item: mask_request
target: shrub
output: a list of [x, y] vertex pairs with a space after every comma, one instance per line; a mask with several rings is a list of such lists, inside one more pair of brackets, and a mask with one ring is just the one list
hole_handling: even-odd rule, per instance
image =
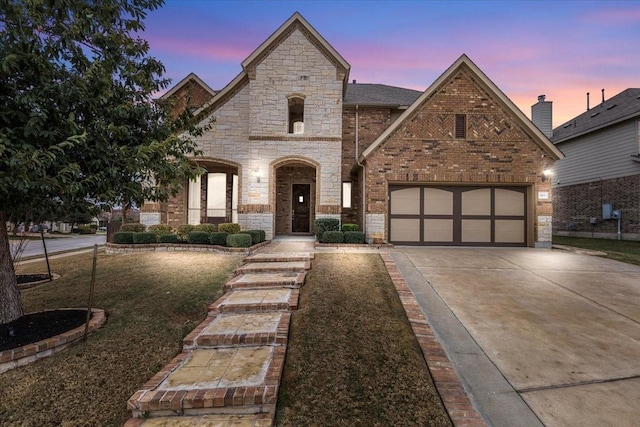
[[365, 237], [364, 232], [358, 231], [347, 231], [345, 232], [344, 233], [344, 243], [355, 244], [363, 244], [365, 241]]
[[253, 246], [254, 245], [260, 243], [260, 238], [261, 236], [259, 231], [257, 230], [249, 230], [245, 231], [242, 231], [241, 234], [247, 234], [251, 236]]
[[124, 232], [120, 231], [113, 234], [113, 243], [120, 244], [133, 244], [133, 232]]
[[89, 225], [89, 227], [95, 230], [99, 229], [98, 228], [98, 225], [93, 223]]
[[314, 220], [314, 228], [316, 235], [317, 241], [322, 242], [322, 238], [323, 234], [327, 231], [339, 231], [339, 220], [335, 218], [322, 218]]
[[253, 242], [255, 243], [253, 244], [264, 242], [266, 239], [266, 232], [263, 230], [248, 230], [245, 232], [250, 233], [258, 233], [258, 240]]
[[125, 223], [125, 224], [121, 226], [119, 231], [124, 232], [145, 232], [146, 228], [144, 224], [138, 223]]
[[153, 232], [142, 232], [138, 233], [133, 233], [133, 243], [136, 244], [147, 244], [156, 243], [157, 241], [157, 237], [155, 233]]
[[200, 225], [196, 225], [193, 231], [202, 231], [207, 233], [210, 234], [217, 231], [216, 228], [215, 224], [198, 224]]
[[238, 233], [234, 234], [229, 234], [227, 237], [227, 246], [234, 247], [251, 247], [252, 243], [252, 236], [248, 234], [244, 233]]
[[88, 226], [79, 226], [78, 229], [79, 234], [83, 235], [92, 234], [96, 234], [96, 229], [92, 228]]
[[210, 243], [214, 245], [226, 246], [227, 242], [227, 237], [230, 233], [222, 232], [214, 232], [210, 234]]
[[162, 235], [168, 234], [172, 234], [173, 230], [173, 229], [170, 225], [166, 224], [155, 224], [155, 225], [148, 226], [147, 231], [155, 233], [158, 238]]
[[359, 228], [358, 224], [348, 223], [344, 223], [341, 227], [341, 231], [345, 232], [354, 231], [359, 231]]
[[175, 234], [163, 234], [158, 237], [158, 241], [161, 243], [177, 243], [178, 241], [178, 236]]
[[325, 232], [322, 237], [322, 242], [327, 243], [344, 243], [344, 233], [340, 231], [325, 231]]
[[178, 238], [183, 241], [186, 241], [189, 233], [193, 231], [194, 231], [195, 226], [193, 225], [188, 224], [185, 224], [178, 226], [177, 231]]
[[188, 234], [187, 239], [188, 243], [193, 244], [209, 244], [209, 233], [202, 231], [193, 231], [189, 233]]
[[222, 223], [218, 225], [218, 231], [230, 233], [228, 234], [235, 234], [240, 232], [240, 225], [236, 223]]

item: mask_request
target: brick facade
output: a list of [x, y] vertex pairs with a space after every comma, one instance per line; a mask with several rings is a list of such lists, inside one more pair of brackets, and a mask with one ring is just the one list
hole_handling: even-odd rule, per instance
[[[602, 220], [602, 205], [606, 203], [611, 204], [614, 209], [621, 211], [621, 232], [624, 239], [640, 240], [640, 175], [626, 177], [604, 180], [575, 185], [556, 187], [554, 191], [553, 231], [557, 234], [590, 237], [613, 238], [617, 237], [617, 220]], [[596, 218], [596, 225], [591, 224], [591, 218]]]

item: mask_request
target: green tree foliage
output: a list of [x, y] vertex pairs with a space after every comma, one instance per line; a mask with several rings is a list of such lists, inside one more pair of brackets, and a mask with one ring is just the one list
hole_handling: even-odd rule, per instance
[[[173, 121], [159, 104], [152, 102], [151, 94], [166, 88], [168, 81], [162, 77], [163, 65], [149, 54], [149, 44], [140, 37], [144, 29], [143, 20], [148, 12], [161, 6], [162, 0], [0, 0], [0, 224], [10, 221], [37, 221], [66, 212], [77, 200], [89, 200], [100, 207], [141, 205], [144, 200], [164, 200], [179, 190], [179, 184], [199, 174], [200, 170], [188, 158], [200, 154], [194, 141], [185, 135], [196, 135], [204, 129], [189, 126], [188, 113]], [[0, 229], [0, 323], [6, 323], [21, 315], [5, 226]]]

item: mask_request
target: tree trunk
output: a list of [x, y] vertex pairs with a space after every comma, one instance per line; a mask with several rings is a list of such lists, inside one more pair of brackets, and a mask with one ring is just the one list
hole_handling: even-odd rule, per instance
[[20, 295], [18, 290], [16, 277], [11, 257], [10, 244], [4, 213], [0, 211], [0, 324], [8, 323], [24, 315]]

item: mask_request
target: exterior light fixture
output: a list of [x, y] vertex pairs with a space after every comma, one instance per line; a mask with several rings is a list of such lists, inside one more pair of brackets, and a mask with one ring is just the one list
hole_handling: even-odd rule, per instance
[[543, 173], [541, 178], [543, 182], [546, 181], [547, 178], [551, 177], [553, 173], [551, 169], [547, 167], [543, 170]]
[[254, 170], [254, 174], [256, 178], [256, 182], [259, 183], [261, 182], [260, 174], [260, 170], [259, 167], [256, 167]]

